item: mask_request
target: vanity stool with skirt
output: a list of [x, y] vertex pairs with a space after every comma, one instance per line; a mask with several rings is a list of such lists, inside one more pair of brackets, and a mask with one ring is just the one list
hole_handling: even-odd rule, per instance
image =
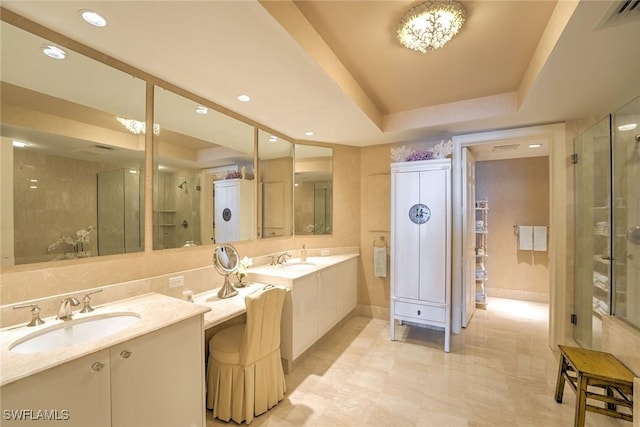
[[226, 421], [232, 419], [239, 424], [245, 421], [248, 425], [255, 416], [266, 412], [283, 399], [286, 387], [280, 352], [280, 324], [286, 289], [269, 285], [246, 296], [247, 320], [245, 324], [231, 326], [216, 333], [209, 341], [209, 355], [207, 367], [207, 407], [213, 410], [213, 417]]

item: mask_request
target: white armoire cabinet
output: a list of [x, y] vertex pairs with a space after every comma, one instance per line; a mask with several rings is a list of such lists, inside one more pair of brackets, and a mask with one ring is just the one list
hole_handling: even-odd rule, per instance
[[248, 180], [240, 179], [231, 179], [215, 181], [215, 243], [233, 242], [252, 239], [253, 233], [253, 218], [254, 214], [253, 203], [253, 182]]
[[396, 321], [425, 325], [444, 330], [444, 350], [448, 353], [450, 349], [451, 301], [451, 161], [446, 159], [391, 163], [391, 267], [390, 334], [391, 340], [395, 340]]

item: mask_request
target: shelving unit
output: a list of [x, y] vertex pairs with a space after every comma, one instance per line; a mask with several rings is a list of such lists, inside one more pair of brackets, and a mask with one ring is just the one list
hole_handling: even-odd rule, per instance
[[488, 278], [486, 264], [488, 256], [488, 247], [487, 243], [488, 237], [488, 214], [489, 208], [487, 199], [476, 201], [475, 215], [476, 223], [476, 268], [475, 272], [476, 294], [476, 308], [486, 309], [486, 285]]

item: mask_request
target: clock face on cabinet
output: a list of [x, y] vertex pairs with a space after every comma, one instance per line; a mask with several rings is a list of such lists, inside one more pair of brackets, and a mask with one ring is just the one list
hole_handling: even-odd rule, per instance
[[428, 206], [421, 204], [415, 204], [410, 208], [409, 213], [409, 217], [412, 222], [416, 224], [423, 224], [427, 222], [431, 217], [431, 212]]
[[222, 213], [222, 218], [223, 216], [224, 221], [229, 221], [231, 218], [231, 211], [229, 208], [225, 208]]

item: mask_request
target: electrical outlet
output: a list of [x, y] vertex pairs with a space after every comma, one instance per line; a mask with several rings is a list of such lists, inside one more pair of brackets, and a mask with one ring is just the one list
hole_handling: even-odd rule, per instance
[[328, 249], [322, 249], [321, 252], [321, 256], [329, 256], [330, 254], [330, 250]]
[[169, 280], [169, 288], [182, 287], [184, 284], [184, 276], [177, 276], [175, 277], [171, 277]]

